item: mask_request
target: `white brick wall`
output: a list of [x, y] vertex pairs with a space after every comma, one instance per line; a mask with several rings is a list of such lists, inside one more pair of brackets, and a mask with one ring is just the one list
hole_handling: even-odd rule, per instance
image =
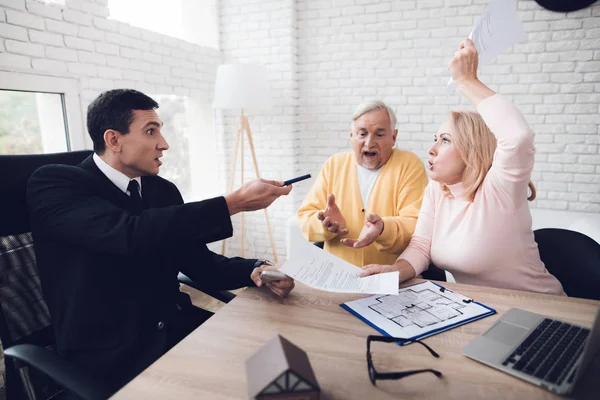
[[67, 0], [65, 6], [52, 5], [33, 0], [0, 0], [0, 68], [4, 70], [64, 76], [78, 79], [80, 83], [83, 113], [88, 104], [101, 92], [108, 89], [125, 86], [153, 93], [187, 95], [206, 102], [211, 101], [216, 69], [220, 58], [218, 50], [201, 47], [176, 39], [133, 27], [117, 21], [107, 19], [109, 12], [105, 0], [90, 1], [78, 0]]
[[[450, 109], [468, 106], [457, 95], [447, 96], [445, 87], [449, 74], [445, 67], [460, 40], [467, 36], [475, 20], [486, 6], [488, 0], [388, 1], [354, 0], [336, 1], [302, 0], [297, 3], [298, 15], [298, 80], [299, 84], [297, 152], [297, 171], [317, 173], [324, 160], [332, 153], [348, 149], [349, 119], [355, 105], [366, 99], [382, 99], [390, 104], [398, 114], [398, 146], [412, 150], [424, 159], [433, 134]], [[529, 35], [528, 39], [502, 54], [491, 64], [482, 69], [481, 79], [495, 90], [508, 96], [518, 105], [537, 134], [537, 155], [533, 178], [539, 189], [534, 207], [581, 211], [600, 212], [600, 183], [598, 177], [600, 170], [600, 95], [600, 4], [574, 13], [551, 13], [532, 1], [519, 0], [519, 14]], [[298, 206], [309, 185], [298, 185], [294, 206]]]
[[[224, 58], [260, 63], [270, 67], [272, 83], [285, 90], [278, 94], [291, 96], [280, 100], [290, 102], [270, 116], [261, 116], [254, 119], [261, 170], [264, 176], [279, 177], [291, 166], [295, 175], [307, 172], [316, 175], [328, 155], [349, 149], [349, 116], [359, 102], [369, 99], [383, 99], [396, 110], [398, 117], [398, 146], [414, 151], [425, 160], [432, 135], [451, 109], [470, 106], [457, 95], [448, 95], [445, 88], [448, 77], [446, 66], [460, 40], [467, 36], [474, 22], [487, 5], [488, 0], [309, 0], [287, 1], [263, 0], [222, 0], [221, 5], [221, 43]], [[505, 52], [481, 71], [481, 79], [493, 89], [507, 96], [518, 105], [535, 131], [538, 150], [533, 178], [538, 187], [538, 199], [532, 207], [600, 213], [600, 4], [572, 13], [554, 13], [543, 9], [534, 1], [518, 0], [518, 10], [528, 35], [527, 39]], [[312, 183], [296, 184], [291, 211], [286, 199], [271, 209], [276, 218], [277, 236], [283, 235], [283, 218], [293, 215]], [[225, 128], [232, 141], [235, 121], [226, 117]], [[280, 147], [279, 157], [267, 149]], [[285, 143], [292, 140], [291, 152], [286, 152]], [[262, 136], [264, 132], [277, 132], [277, 136]], [[253, 239], [265, 244], [263, 236]]]
[[[282, 179], [305, 173], [317, 174], [322, 163], [330, 154], [348, 149], [349, 118], [355, 106], [363, 100], [377, 98], [387, 102], [398, 112], [398, 147], [410, 149], [425, 159], [431, 136], [450, 109], [468, 106], [458, 96], [446, 94], [447, 62], [489, 0], [220, 0], [221, 53], [107, 19], [107, 0], [67, 0], [67, 6], [48, 5], [32, 0], [0, 0], [0, 69], [74, 77], [80, 81], [83, 108], [104, 89], [127, 86], [146, 91], [190, 95], [211, 103], [215, 72], [220, 60], [263, 64], [268, 68], [276, 106], [271, 112], [249, 116], [262, 177]], [[534, 207], [580, 211], [600, 212], [600, 108], [600, 3], [575, 13], [551, 13], [530, 0], [518, 0], [519, 13], [529, 37], [482, 70], [482, 80], [501, 93], [508, 95], [521, 109], [536, 133], [538, 150], [533, 178], [539, 189]], [[285, 256], [285, 220], [293, 214], [313, 182], [297, 183], [291, 197], [279, 200], [269, 209], [279, 254]], [[262, 212], [247, 214], [247, 223], [256, 233], [247, 235], [246, 256], [270, 257], [270, 247]], [[238, 113], [226, 112], [218, 125], [226, 152], [222, 155], [229, 167]], [[239, 254], [239, 217], [234, 222], [237, 230], [228, 255]], [[254, 177], [250, 155], [246, 147], [246, 180]]]
[[113, 88], [126, 86], [149, 92], [164, 94], [184, 94], [206, 102], [211, 101], [216, 69], [220, 59], [218, 50], [197, 46], [183, 41], [130, 26], [120, 22], [107, 19], [109, 13], [106, 1], [67, 0], [65, 7], [32, 0], [0, 0], [0, 68], [4, 70], [73, 77], [79, 80], [82, 96], [82, 114], [90, 102], [102, 91]]
[[[220, 32], [223, 62], [259, 63], [268, 68], [274, 105], [274, 109], [259, 115], [249, 115], [259, 169], [262, 178], [286, 180], [293, 177], [295, 170], [294, 162], [296, 151], [294, 140], [297, 134], [296, 115], [296, 106], [298, 94], [296, 71], [297, 63], [296, 13], [294, 0], [250, 1], [243, 0], [220, 0]], [[255, 257], [273, 258], [263, 212], [246, 213], [246, 257]], [[286, 220], [296, 211], [293, 207], [293, 195], [277, 200], [268, 210], [277, 251], [280, 258], [285, 258]], [[229, 111], [224, 113], [220, 129], [224, 134], [224, 148], [229, 150], [223, 156], [227, 161], [228, 177], [237, 124], [241, 112]], [[235, 235], [228, 246], [228, 255], [240, 254], [240, 216], [234, 218]], [[255, 177], [249, 149], [245, 141], [245, 181]], [[239, 162], [238, 161], [236, 186], [240, 185]]]
[[[0, 0], [0, 70], [66, 77], [77, 79], [79, 83], [83, 121], [87, 106], [98, 94], [108, 89], [128, 87], [140, 90], [150, 94], [176, 94], [189, 96], [200, 102], [211, 104], [216, 68], [220, 61], [219, 50], [197, 46], [183, 41], [130, 26], [107, 18], [109, 13], [106, 0], [87, 1], [81, 0], [67, 0], [64, 7], [33, 0]], [[164, 127], [167, 138], [175, 133]], [[86, 136], [88, 149], [92, 147], [91, 142]], [[167, 162], [162, 172], [169, 166]]]

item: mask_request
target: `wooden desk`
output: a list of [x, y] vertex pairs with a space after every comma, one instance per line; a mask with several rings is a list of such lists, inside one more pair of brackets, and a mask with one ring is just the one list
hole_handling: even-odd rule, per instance
[[[447, 283], [447, 287], [497, 309], [498, 314], [425, 339], [426, 343], [439, 353], [442, 358], [436, 359], [420, 346], [411, 345], [402, 347], [391, 344], [376, 343], [372, 348], [375, 366], [381, 371], [423, 368], [435, 368], [445, 375], [441, 380], [430, 374], [423, 374], [396, 381], [384, 381], [373, 387], [368, 377], [366, 358], [366, 336], [377, 332], [340, 307], [340, 303], [364, 296], [327, 293], [311, 289], [299, 283], [287, 299], [280, 299], [266, 291], [252, 288], [246, 290], [115, 395], [119, 399], [247, 399], [245, 360], [278, 333], [307, 352], [322, 391], [321, 399], [370, 399], [427, 398], [435, 399], [462, 398], [499, 398], [504, 399], [561, 398], [542, 389], [462, 356], [460, 351], [471, 339], [485, 331], [507, 308], [518, 307], [590, 327], [600, 302], [595, 301]], [[596, 357], [594, 364], [588, 370], [575, 396], [597, 399], [600, 394], [600, 384], [591, 377], [600, 377], [600, 357]]]

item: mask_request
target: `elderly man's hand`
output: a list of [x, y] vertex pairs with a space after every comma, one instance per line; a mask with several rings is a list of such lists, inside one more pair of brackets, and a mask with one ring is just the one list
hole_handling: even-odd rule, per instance
[[318, 219], [322, 222], [324, 226], [328, 231], [337, 235], [344, 235], [348, 233], [348, 231], [346, 228], [346, 221], [341, 212], [339, 208], [335, 202], [335, 197], [332, 193], [328, 197], [327, 206], [324, 211], [319, 211], [317, 215]]
[[341, 243], [349, 247], [358, 248], [366, 247], [374, 242], [381, 234], [383, 232], [384, 226], [383, 220], [376, 214], [371, 213], [368, 214], [364, 225], [359, 235], [358, 239], [342, 239]]
[[258, 287], [266, 286], [268, 288], [273, 292], [282, 298], [286, 297], [295, 285], [294, 281], [291, 277], [287, 277], [281, 280], [269, 282], [263, 282], [260, 277], [261, 272], [267, 270], [271, 270], [276, 271], [282, 266], [279, 264], [275, 266], [271, 265], [263, 264], [262, 265], [254, 269], [251, 274], [251, 278]]

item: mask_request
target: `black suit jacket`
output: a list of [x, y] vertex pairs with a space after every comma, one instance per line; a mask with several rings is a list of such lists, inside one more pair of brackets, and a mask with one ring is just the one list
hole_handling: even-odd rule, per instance
[[[148, 208], [137, 215], [131, 212], [131, 199], [117, 187], [99, 170], [91, 156], [78, 166], [50, 165], [38, 169], [29, 180], [27, 192], [35, 249], [44, 295], [51, 313], [58, 349], [63, 355], [75, 354], [79, 351], [104, 350], [113, 352], [115, 360], [140, 343], [146, 343], [150, 349], [163, 338], [183, 293], [179, 291], [177, 276], [179, 270], [197, 282], [208, 283], [216, 289], [230, 289], [253, 285], [250, 275], [256, 261], [239, 258], [227, 258], [209, 251], [205, 244], [232, 236], [232, 224], [224, 197], [185, 204], [175, 184], [157, 176], [142, 177], [142, 197]], [[157, 329], [162, 321], [165, 327]]]

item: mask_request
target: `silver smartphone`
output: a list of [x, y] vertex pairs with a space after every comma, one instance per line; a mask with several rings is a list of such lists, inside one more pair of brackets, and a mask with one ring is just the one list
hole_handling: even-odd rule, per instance
[[268, 282], [279, 281], [287, 278], [289, 277], [285, 274], [281, 272], [272, 270], [266, 270], [261, 272], [260, 279], [264, 282]]

